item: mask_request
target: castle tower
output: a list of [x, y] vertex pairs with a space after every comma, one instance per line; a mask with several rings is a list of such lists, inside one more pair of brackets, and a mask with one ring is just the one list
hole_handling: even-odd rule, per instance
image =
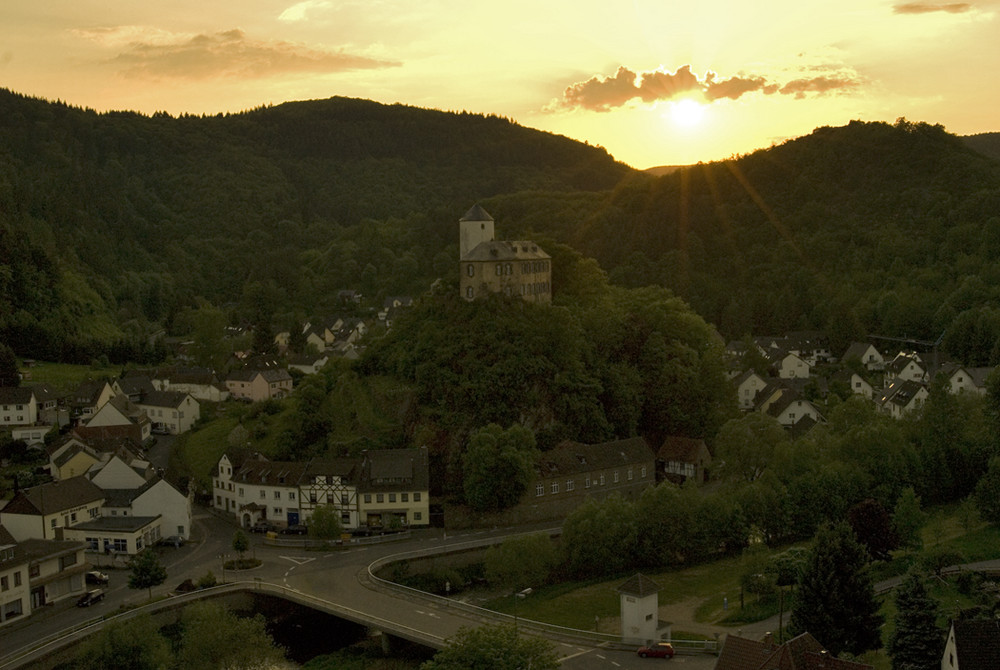
[[460, 219], [460, 260], [465, 258], [480, 243], [494, 241], [494, 219], [477, 203]]

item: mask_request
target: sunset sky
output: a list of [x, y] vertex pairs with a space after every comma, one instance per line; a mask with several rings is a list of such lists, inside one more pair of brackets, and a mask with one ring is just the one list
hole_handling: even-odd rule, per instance
[[199, 114], [237, 111], [288, 101], [344, 96], [444, 110], [499, 114], [526, 125], [605, 147], [616, 158], [638, 168], [722, 159], [806, 134], [819, 125], [843, 125], [853, 119], [894, 121], [898, 117], [941, 124], [957, 135], [1000, 130], [1000, 0], [929, 3], [868, 0], [725, 2], [548, 0], [489, 2], [474, 0], [198, 0], [4, 0], [0, 5], [0, 88], [95, 109]]

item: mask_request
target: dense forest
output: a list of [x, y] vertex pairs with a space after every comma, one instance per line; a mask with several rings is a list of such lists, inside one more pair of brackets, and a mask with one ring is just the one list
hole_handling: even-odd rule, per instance
[[[996, 133], [958, 138], [939, 126], [898, 120], [895, 124], [851, 122], [726, 161], [690, 166], [659, 176], [634, 171], [602, 150], [492, 116], [435, 111], [342, 98], [284, 104], [236, 114], [200, 117], [97, 112], [0, 91], [0, 337], [22, 356], [88, 362], [100, 352], [117, 361], [155, 359], [150, 334], [188, 335], [185, 312], [211, 304], [229, 319], [286, 329], [336, 311], [338, 289], [359, 289], [373, 306], [385, 295], [421, 295], [437, 279], [454, 280], [458, 217], [477, 201], [495, 216], [500, 237], [530, 236], [548, 249], [571, 248], [597, 261], [613, 283], [628, 288], [658, 284], [684, 300], [727, 339], [798, 329], [826, 329], [835, 351], [868, 334], [938, 340], [960, 361], [979, 366], [1000, 362], [1000, 264], [1000, 165]], [[554, 295], [579, 293], [556, 260]]]
[[98, 113], [0, 91], [0, 328], [0, 334], [21, 356], [86, 361], [115, 342], [118, 358], [136, 357], [135, 342], [163, 327], [172, 332], [176, 313], [202, 298], [241, 317], [323, 314], [332, 309], [338, 289], [356, 289], [373, 299], [385, 294], [419, 294], [434, 280], [452, 273], [457, 252], [456, 220], [478, 199], [521, 191], [581, 193], [611, 189], [630, 170], [601, 149], [524, 127], [495, 116], [456, 114], [342, 98], [281, 105], [233, 115], [207, 117]]

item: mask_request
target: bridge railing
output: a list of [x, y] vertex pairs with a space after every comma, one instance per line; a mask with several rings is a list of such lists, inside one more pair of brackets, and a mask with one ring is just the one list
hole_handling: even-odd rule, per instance
[[[635, 648], [635, 643], [625, 641], [618, 635], [584, 630], [547, 623], [486, 609], [457, 599], [429, 593], [379, 577], [376, 573], [390, 564], [411, 559], [472, 550], [495, 545], [512, 536], [503, 538], [486, 538], [448, 545], [446, 553], [441, 546], [398, 553], [377, 559], [369, 564], [366, 576], [374, 588], [402, 595], [409, 598], [435, 604], [440, 607], [462, 611], [480, 620], [509, 623], [519, 628], [548, 637], [614, 648]], [[695, 640], [671, 639], [672, 643], [678, 651], [717, 653], [719, 643], [715, 640]], [[544, 533], [558, 535], [562, 529], [556, 528], [520, 534], [529, 535]]]

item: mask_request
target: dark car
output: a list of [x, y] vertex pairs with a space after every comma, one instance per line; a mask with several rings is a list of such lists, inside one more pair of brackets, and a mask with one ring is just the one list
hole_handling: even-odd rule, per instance
[[107, 574], [96, 570], [86, 572], [85, 577], [85, 581], [89, 584], [96, 584], [105, 585], [109, 583], [109, 578]]
[[305, 535], [308, 533], [308, 529], [305, 525], [299, 524], [292, 524], [280, 530], [281, 534], [298, 535]]
[[87, 591], [76, 603], [78, 607], [87, 607], [103, 600], [105, 593], [100, 589], [92, 589], [94, 590]]
[[642, 646], [637, 649], [637, 654], [643, 658], [673, 658], [675, 651], [670, 643], [661, 642], [650, 646]]
[[277, 531], [277, 527], [272, 523], [265, 521], [260, 521], [255, 524], [248, 529], [253, 533], [265, 533]]

